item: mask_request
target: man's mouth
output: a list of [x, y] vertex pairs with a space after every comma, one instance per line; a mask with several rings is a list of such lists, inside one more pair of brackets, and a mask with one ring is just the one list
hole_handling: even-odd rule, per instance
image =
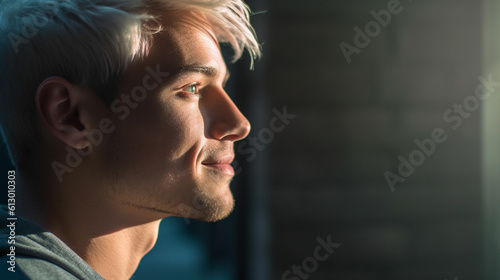
[[229, 176], [234, 176], [234, 170], [232, 166], [231, 165], [232, 160], [233, 162], [234, 156], [232, 155], [229, 155], [225, 156], [207, 159], [202, 162], [203, 167], [204, 166], [225, 174]]

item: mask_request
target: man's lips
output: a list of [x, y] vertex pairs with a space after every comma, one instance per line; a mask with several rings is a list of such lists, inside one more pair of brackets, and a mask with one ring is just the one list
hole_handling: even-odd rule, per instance
[[234, 176], [234, 170], [232, 166], [230, 165], [234, 158], [234, 156], [230, 155], [226, 156], [207, 159], [202, 162], [202, 165], [213, 169], [223, 173], [230, 176]]

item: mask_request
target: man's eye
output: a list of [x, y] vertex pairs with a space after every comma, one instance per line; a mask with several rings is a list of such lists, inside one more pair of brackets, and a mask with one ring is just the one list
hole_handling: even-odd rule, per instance
[[184, 93], [185, 92], [190, 93], [190, 94], [199, 95], [199, 91], [198, 93], [199, 87], [199, 83], [196, 83], [189, 85], [182, 89]]
[[187, 87], [187, 91], [191, 93], [196, 93], [197, 87], [196, 89], [196, 85], [191, 85]]

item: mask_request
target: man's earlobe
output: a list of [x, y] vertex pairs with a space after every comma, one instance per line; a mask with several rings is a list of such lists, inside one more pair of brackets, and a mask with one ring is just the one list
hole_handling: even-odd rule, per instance
[[42, 123], [51, 134], [73, 148], [80, 149], [87, 147], [90, 143], [84, 133], [85, 127], [79, 118], [79, 107], [80, 103], [81, 89], [73, 85], [66, 80], [60, 77], [50, 77], [40, 84], [37, 91], [35, 100], [39, 116]]

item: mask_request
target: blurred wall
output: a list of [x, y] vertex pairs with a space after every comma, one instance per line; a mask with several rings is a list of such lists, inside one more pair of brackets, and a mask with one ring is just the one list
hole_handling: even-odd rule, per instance
[[[476, 104], [475, 91], [486, 94], [479, 77], [487, 81], [489, 73], [482, 73], [482, 2], [466, 0], [411, 1], [371, 0], [328, 1], [268, 0], [268, 16], [269, 20], [268, 38], [264, 46], [268, 74], [266, 79], [271, 107], [295, 115], [282, 130], [274, 129], [274, 138], [268, 146], [272, 227], [273, 279], [411, 280], [432, 279], [482, 279], [483, 267], [482, 249], [481, 178], [481, 118], [483, 103]], [[331, 252], [317, 247], [330, 242]], [[261, 128], [261, 139], [269, 138]], [[269, 121], [276, 115], [270, 110]]]
[[[500, 167], [500, 126], [497, 124], [500, 119], [500, 95], [494, 93], [485, 104], [483, 112], [482, 138], [483, 156], [482, 163], [483, 185], [483, 205], [485, 237], [484, 247], [485, 259], [485, 272], [488, 279], [500, 279], [500, 208], [498, 204], [498, 199], [500, 196], [500, 174], [498, 171]], [[484, 12], [483, 17], [484, 28], [483, 32], [484, 36], [483, 40], [484, 44], [483, 67], [485, 73], [492, 73], [496, 77], [500, 77], [500, 39], [498, 35], [500, 28], [500, 1], [496, 0], [485, 0], [483, 8]]]

